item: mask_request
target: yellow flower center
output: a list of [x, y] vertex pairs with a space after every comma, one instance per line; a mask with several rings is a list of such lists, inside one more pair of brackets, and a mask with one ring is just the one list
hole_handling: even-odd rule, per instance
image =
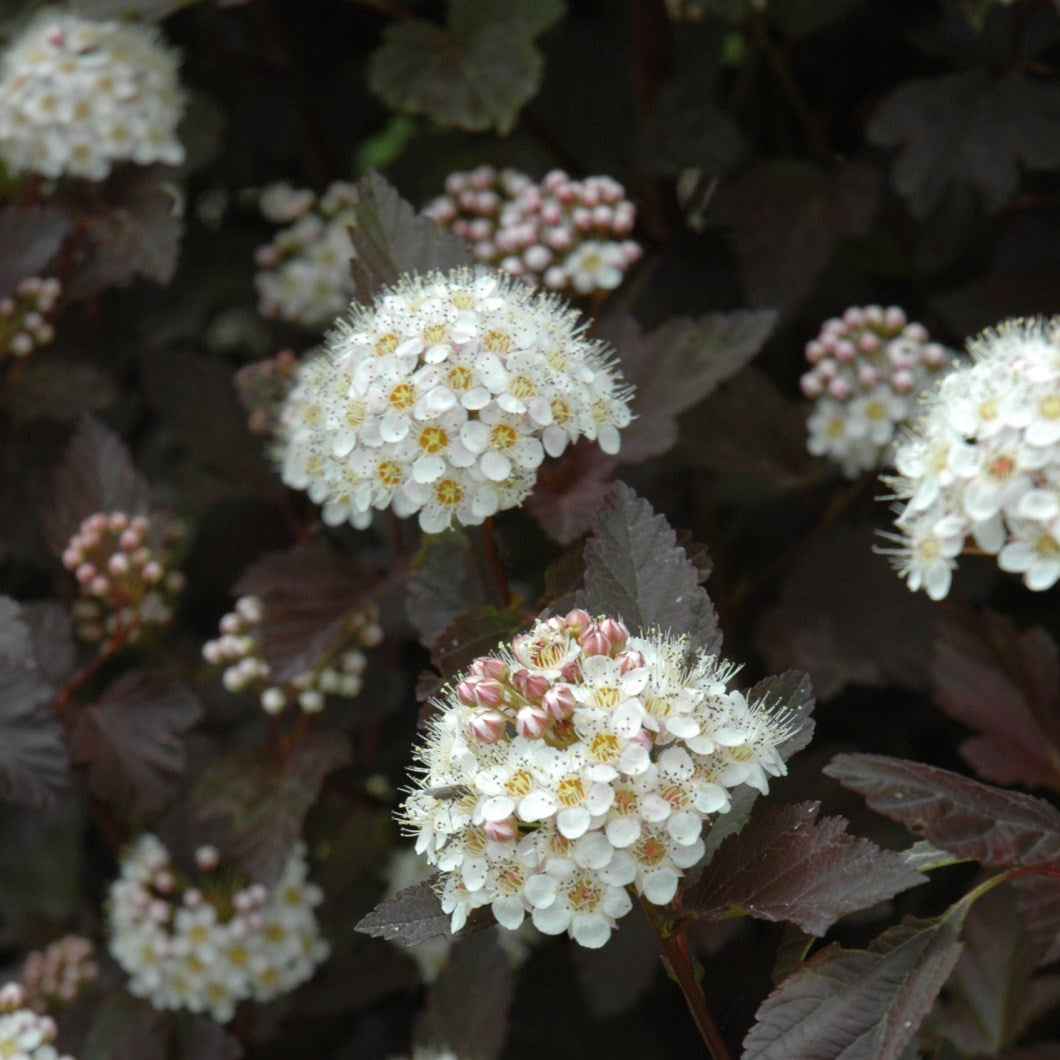
[[436, 426], [425, 427], [419, 437], [419, 445], [421, 449], [428, 453], [434, 454], [445, 449], [449, 443], [445, 430]]
[[524, 399], [533, 396], [536, 392], [536, 388], [532, 379], [522, 374], [515, 377], [509, 382], [508, 389], [517, 398]]
[[440, 323], [434, 323], [425, 327], [423, 331], [423, 337], [425, 342], [430, 345], [436, 344], [442, 342], [446, 336], [446, 328], [444, 324]]
[[400, 411], [410, 408], [414, 402], [413, 391], [411, 385], [405, 381], [396, 385], [391, 391], [388, 396], [388, 402], [394, 409]]
[[483, 344], [490, 352], [497, 353], [507, 353], [511, 346], [511, 341], [509, 335], [497, 330], [491, 330], [484, 335]]
[[435, 486], [435, 496], [439, 503], [446, 507], [452, 507], [458, 505], [463, 497], [463, 490], [458, 483], [450, 479], [444, 479]]
[[470, 387], [472, 380], [472, 373], [465, 365], [454, 365], [449, 371], [447, 375], [447, 382], [450, 388], [456, 391], [465, 391]]
[[399, 344], [398, 336], [392, 332], [387, 332], [377, 339], [375, 345], [375, 352], [376, 356], [381, 357], [393, 352]]
[[556, 794], [558, 802], [565, 807], [570, 807], [578, 805], [585, 799], [584, 785], [580, 777], [568, 777], [561, 780], [556, 786]]
[[520, 797], [526, 795], [531, 789], [533, 785], [532, 775], [526, 770], [517, 770], [510, 775], [505, 784], [505, 788], [509, 795], [513, 797]]
[[377, 468], [377, 474], [380, 481], [387, 487], [393, 487], [399, 485], [402, 481], [401, 468], [399, 464], [390, 460], [381, 460]]
[[515, 429], [511, 426], [507, 424], [496, 424], [490, 431], [490, 443], [493, 448], [497, 450], [505, 450], [514, 446], [518, 439], [518, 435]]

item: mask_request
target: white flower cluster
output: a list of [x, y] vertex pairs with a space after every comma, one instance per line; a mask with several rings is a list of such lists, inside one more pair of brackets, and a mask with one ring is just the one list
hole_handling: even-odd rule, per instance
[[285, 184], [272, 185], [261, 194], [261, 209], [268, 219], [279, 223], [294, 222], [279, 232], [271, 243], [257, 249], [255, 260], [260, 270], [255, 277], [261, 314], [321, 330], [347, 307], [354, 290], [348, 262], [354, 253], [348, 230], [353, 222], [354, 186], [345, 182], [333, 182], [319, 198], [306, 189], [294, 189]]
[[110, 952], [130, 977], [127, 989], [159, 1009], [182, 1009], [208, 1013], [220, 1023], [231, 1019], [240, 1000], [270, 1001], [310, 978], [329, 951], [321, 936], [313, 909], [322, 899], [321, 889], [307, 881], [304, 846], [297, 845], [276, 883], [268, 889], [256, 883], [233, 890], [232, 873], [218, 870], [219, 858], [213, 847], [200, 847], [195, 858], [202, 875], [200, 886], [181, 878], [163, 844], [152, 834], [144, 834], [123, 853], [120, 878], [111, 885], [109, 899]]
[[585, 338], [578, 314], [554, 295], [532, 291], [502, 273], [481, 268], [406, 277], [377, 297], [371, 308], [358, 307], [330, 333], [326, 351], [305, 363], [280, 415], [280, 456], [284, 483], [307, 491], [331, 526], [347, 521], [362, 529], [370, 523], [372, 510], [390, 507], [401, 517], [417, 513], [424, 532], [441, 532], [453, 522], [475, 526], [498, 511], [518, 505], [531, 491], [544, 455], [556, 456], [583, 435], [613, 454], [620, 448], [619, 428], [628, 425], [630, 388], [623, 384], [605, 344]]
[[8, 1060], [71, 1060], [70, 1056], [61, 1056], [53, 1044], [57, 1035], [57, 1026], [52, 1018], [25, 1007], [25, 996], [20, 984], [9, 982], [0, 987], [0, 1056]]
[[471, 910], [488, 904], [500, 925], [515, 930], [529, 913], [533, 925], [546, 935], [566, 932], [584, 947], [605, 945], [617, 920], [631, 909], [629, 886], [659, 906], [673, 900], [681, 874], [703, 857], [703, 821], [730, 808], [729, 790], [745, 783], [765, 793], [769, 777], [787, 772], [778, 747], [791, 733], [790, 717], [727, 687], [736, 669], [713, 656], [693, 654], [684, 639], [657, 633], [632, 638], [621, 622], [576, 611], [537, 624], [493, 655], [477, 659], [431, 718], [424, 744], [416, 749], [418, 779], [402, 808], [402, 822], [430, 862], [442, 870], [441, 902], [457, 931]]
[[237, 600], [234, 611], [223, 616], [220, 622], [221, 637], [205, 643], [202, 656], [212, 665], [225, 665], [222, 678], [225, 688], [234, 693], [253, 689], [259, 692], [262, 707], [268, 714], [277, 714], [296, 702], [304, 713], [317, 713], [324, 709], [326, 695], [354, 698], [361, 692], [367, 660], [361, 649], [377, 646], [383, 640], [383, 632], [378, 623], [378, 610], [372, 603], [349, 615], [345, 624], [346, 637], [308, 670], [281, 684], [271, 683], [269, 665], [262, 656], [256, 632], [266, 613], [261, 599], [253, 596], [244, 596]]
[[51, 342], [54, 337], [54, 328], [47, 318], [54, 310], [61, 288], [60, 282], [53, 278], [43, 279], [34, 276], [25, 278], [19, 282], [11, 295], [0, 298], [0, 361], [9, 354], [14, 357], [24, 358], [38, 348]]
[[910, 323], [901, 307], [850, 307], [841, 317], [826, 320], [818, 337], [806, 345], [806, 358], [813, 367], [801, 377], [802, 392], [817, 403], [807, 422], [809, 431], [808, 448], [812, 455], [825, 456], [840, 466], [845, 476], [854, 479], [863, 471], [881, 466], [894, 439], [897, 426], [908, 418], [915, 407], [915, 398], [946, 363], [946, 350], [928, 339], [927, 331], [919, 323]]
[[97, 641], [123, 630], [134, 640], [144, 625], [164, 625], [171, 619], [174, 597], [184, 588], [185, 578], [181, 572], [168, 569], [171, 562], [170, 547], [181, 531], [178, 526], [159, 519], [119, 512], [96, 513], [85, 518], [62, 553], [63, 565], [74, 574], [80, 586], [81, 596], [74, 606], [78, 636], [87, 641]]
[[432, 201], [423, 212], [467, 241], [477, 261], [496, 266], [530, 284], [581, 295], [616, 288], [631, 265], [641, 258], [641, 245], [629, 238], [637, 214], [622, 185], [608, 176], [589, 177], [578, 182], [559, 169], [551, 172], [539, 183], [519, 171], [482, 166], [472, 171], [452, 173], [446, 180], [446, 194]]
[[995, 556], [1001, 570], [1021, 574], [1029, 590], [1048, 590], [1060, 577], [1060, 316], [1048, 320], [1009, 320], [969, 342], [970, 364], [953, 369], [924, 400], [923, 417], [896, 448], [895, 460], [898, 476], [885, 478], [900, 503], [896, 520], [898, 549], [890, 549], [895, 566], [913, 591], [923, 588], [934, 601], [946, 597], [957, 558], [970, 536], [980, 551]]
[[0, 159], [10, 172], [35, 172], [51, 178], [67, 175], [102, 181], [117, 162], [180, 164], [185, 152], [175, 133], [185, 104], [178, 80], [178, 55], [163, 44], [154, 28], [130, 22], [92, 21], [51, 9], [42, 13], [0, 57]]
[[70, 934], [48, 945], [45, 949], [33, 951], [25, 958], [20, 975], [20, 983], [25, 992], [27, 1005], [42, 1012], [53, 1006], [70, 1005], [98, 978], [98, 966], [95, 960], [95, 949], [91, 940], [84, 936]]

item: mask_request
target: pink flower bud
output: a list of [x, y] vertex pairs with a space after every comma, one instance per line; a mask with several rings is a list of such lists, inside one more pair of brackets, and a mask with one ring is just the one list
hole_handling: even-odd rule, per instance
[[620, 652], [615, 658], [620, 668], [620, 672], [624, 674], [634, 669], [640, 668], [644, 666], [645, 662], [643, 655], [639, 651], [633, 650], [628, 650]]
[[584, 654], [588, 656], [609, 655], [611, 646], [607, 636], [595, 624], [579, 635], [578, 640]]
[[578, 684], [582, 683], [583, 676], [581, 670], [580, 664], [578, 660], [573, 660], [565, 665], [560, 671], [562, 680], [570, 684]]
[[481, 742], [494, 743], [498, 741], [505, 732], [505, 719], [499, 712], [491, 710], [483, 710], [468, 721], [468, 727], [472, 735]]
[[879, 336], [873, 332], [866, 331], [860, 335], [857, 341], [857, 347], [864, 354], [871, 355], [875, 353], [880, 349], [881, 343]]
[[199, 869], [203, 871], [212, 871], [216, 869], [220, 861], [220, 856], [218, 850], [213, 845], [202, 845], [195, 852], [195, 860]]
[[852, 392], [851, 386], [845, 378], [837, 376], [830, 381], [828, 385], [829, 394], [838, 401], [847, 400], [850, 396]]
[[532, 706], [527, 706], [520, 709], [517, 714], [515, 723], [517, 732], [528, 739], [539, 739], [548, 730], [550, 721], [549, 715], [542, 709]]
[[97, 570], [95, 566], [88, 562], [80, 564], [76, 569], [75, 576], [80, 584], [85, 585], [91, 582], [97, 576]]
[[577, 635], [592, 624], [592, 618], [584, 609], [573, 609], [565, 615], [563, 620], [566, 626]]
[[570, 689], [564, 685], [554, 685], [542, 696], [542, 705], [544, 709], [551, 717], [560, 720], [570, 717], [577, 705], [577, 701]]
[[897, 331], [903, 328], [907, 322], [907, 318], [905, 313], [900, 307], [894, 306], [890, 306], [884, 311], [883, 318], [884, 325], [889, 329]]
[[0, 989], [0, 1011], [8, 1012], [23, 1007], [25, 1000], [25, 994], [21, 985], [15, 982], [7, 982]]
[[858, 367], [857, 374], [858, 383], [864, 387], [870, 387], [875, 385], [879, 379], [879, 373], [871, 364], [863, 364]]
[[506, 842], [515, 838], [518, 833], [518, 822], [513, 815], [501, 821], [487, 821], [482, 826], [484, 834], [493, 842]]
[[511, 676], [512, 683], [519, 692], [527, 699], [535, 703], [539, 702], [551, 686], [548, 678], [540, 674], [534, 674], [524, 669], [514, 672]]
[[857, 358], [857, 349], [855, 345], [848, 341], [844, 340], [837, 343], [835, 348], [834, 355], [837, 360], [842, 363], [853, 363]]
[[844, 324], [851, 328], [857, 328], [862, 326], [864, 322], [864, 314], [860, 308], [854, 307], [850, 307], [844, 313], [842, 319]]
[[628, 628], [621, 621], [610, 618], [605, 618], [599, 624], [599, 629], [610, 643], [612, 652], [616, 652], [622, 650], [628, 640], [629, 634]]
[[820, 396], [823, 390], [823, 386], [817, 375], [813, 373], [805, 373], [800, 380], [800, 386], [804, 396], [810, 399], [815, 399]]
[[899, 394], [904, 394], [909, 392], [912, 388], [914, 384], [914, 377], [909, 370], [904, 368], [896, 370], [892, 375], [890, 382], [893, 390]]
[[108, 571], [113, 575], [120, 575], [128, 572], [130, 565], [127, 556], [120, 552], [111, 555], [107, 562]]

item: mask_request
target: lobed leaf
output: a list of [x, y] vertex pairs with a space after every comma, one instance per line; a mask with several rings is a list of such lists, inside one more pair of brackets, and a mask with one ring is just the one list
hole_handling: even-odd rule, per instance
[[75, 760], [88, 766], [89, 785], [96, 796], [118, 807], [129, 807], [134, 818], [143, 818], [161, 810], [176, 792], [186, 768], [184, 735], [202, 718], [202, 706], [193, 692], [165, 670], [143, 669], [127, 672], [108, 686], [98, 700], [80, 710], [71, 743]]
[[[434, 221], [417, 213], [384, 178], [370, 170], [356, 185], [353, 208], [354, 220], [350, 233], [354, 252], [350, 265], [357, 300], [367, 306], [380, 289], [393, 284], [405, 273], [423, 274], [432, 270], [444, 270], [472, 264], [472, 257], [465, 242], [450, 233], [440, 231]], [[413, 23], [403, 22], [391, 26], [390, 31], [398, 30]]]
[[59, 210], [42, 206], [22, 207], [7, 204], [0, 212], [0, 298], [9, 295], [21, 280], [33, 276], [45, 276], [49, 274], [48, 265], [58, 252], [71, 227], [70, 219]]
[[526, 625], [520, 602], [517, 598], [507, 608], [499, 609], [489, 605], [482, 605], [456, 619], [435, 642], [431, 655], [431, 663], [446, 679], [467, 667], [475, 658], [493, 652], [501, 641], [510, 639], [511, 635]]
[[40, 809], [54, 806], [69, 784], [69, 762], [61, 725], [49, 708], [55, 691], [35, 660], [31, 630], [23, 618], [21, 608], [14, 600], [0, 595], [0, 796], [9, 801]]
[[349, 762], [349, 742], [340, 731], [310, 731], [304, 734], [294, 747], [281, 758], [259, 750], [239, 751], [213, 760], [198, 778], [191, 794], [192, 811], [201, 821], [220, 820], [224, 825], [228, 846], [243, 867], [256, 881], [270, 885], [279, 875], [300, 833], [305, 815], [317, 799], [327, 773]]
[[383, 43], [369, 59], [368, 86], [395, 110], [413, 114], [423, 114], [443, 124], [474, 131], [492, 128], [503, 134], [512, 130], [522, 106], [538, 91], [544, 63], [532, 40], [562, 14], [563, 6], [555, 0], [525, 0], [499, 5], [476, 0], [450, 0], [448, 22], [444, 28], [419, 19], [408, 19], [393, 23], [385, 29]]
[[119, 436], [88, 414], [80, 418], [61, 462], [53, 475], [52, 502], [41, 514], [46, 541], [55, 553], [60, 553], [86, 517], [97, 512], [108, 513], [122, 511], [129, 515], [147, 513], [150, 505], [150, 492], [147, 482], [136, 471], [129, 450]]
[[916, 217], [924, 218], [954, 187], [970, 184], [979, 190], [987, 212], [998, 212], [1019, 188], [1021, 165], [1035, 170], [1060, 168], [1060, 87], [1011, 70], [998, 76], [981, 67], [937, 78], [923, 78], [902, 82], [880, 105], [867, 127], [868, 138], [877, 145], [900, 148], [892, 172], [893, 183]]
[[402, 889], [395, 895], [379, 903], [374, 910], [359, 921], [356, 926], [357, 930], [374, 937], [399, 941], [409, 947], [431, 938], [440, 937], [451, 938], [450, 924], [451, 916], [442, 911], [439, 898], [433, 888], [437, 875], [430, 879]]
[[811, 715], [815, 705], [814, 691], [808, 676], [800, 671], [788, 671], [782, 674], [770, 676], [760, 681], [746, 692], [749, 702], [763, 703], [772, 709], [783, 711], [791, 729], [790, 733], [777, 749], [786, 762], [792, 755], [808, 746], [812, 739], [815, 725]]
[[582, 441], [566, 450], [560, 458], [541, 465], [534, 491], [524, 502], [524, 508], [537, 522], [547, 537], [561, 545], [570, 545], [588, 531], [609, 490], [613, 473], [619, 462], [619, 458], [605, 454], [596, 446], [586, 441]]
[[807, 296], [818, 274], [827, 266], [840, 239], [865, 233], [877, 211], [879, 183], [876, 171], [858, 162], [846, 162], [830, 171], [800, 160], [777, 158], [761, 161], [720, 188], [705, 216], [730, 230], [740, 266], [740, 273], [752, 303], [787, 311]]
[[636, 387], [633, 406], [638, 416], [623, 433], [619, 461], [632, 465], [665, 454], [678, 440], [678, 416], [714, 391], [718, 385], [736, 374], [758, 353], [775, 326], [777, 315], [773, 310], [748, 310], [728, 313], [710, 313], [697, 318], [675, 317], [645, 335], [634, 318], [627, 314], [614, 315], [601, 321], [594, 334], [616, 346], [624, 377]]
[[415, 1026], [413, 1037], [414, 1046], [429, 1054], [446, 1053], [470, 1060], [491, 1060], [502, 1055], [507, 1030], [508, 1014], [514, 991], [513, 978], [508, 959], [494, 932], [480, 932], [455, 940], [445, 965], [428, 991], [425, 1006]]
[[249, 567], [233, 587], [236, 594], [257, 596], [262, 600], [264, 615], [256, 634], [273, 681], [281, 683], [312, 668], [342, 637], [349, 618], [380, 591], [381, 580], [377, 572], [354, 562], [331, 548], [321, 539], [295, 545], [289, 550], [267, 554]]
[[472, 564], [471, 542], [465, 534], [457, 531], [426, 538], [411, 562], [407, 589], [406, 616], [420, 634], [420, 642], [429, 649], [460, 615], [476, 606], [488, 603], [488, 596]]
[[741, 831], [725, 840], [694, 886], [683, 893], [682, 909], [711, 921], [746, 915], [765, 920], [790, 922], [815, 935], [822, 936], [836, 920], [852, 911], [868, 908], [928, 879], [924, 875], [909, 868], [901, 854], [883, 850], [868, 840], [846, 834], [847, 821], [839, 816], [816, 819], [821, 805], [815, 802], [771, 808], [756, 816]]
[[757, 1011], [755, 1023], [744, 1040], [743, 1060], [876, 1060], [899, 1057], [917, 1031], [961, 953], [959, 935], [968, 906], [958, 903], [939, 918], [925, 921], [909, 918], [884, 932], [865, 950], [847, 950], [834, 943], [812, 957], [768, 996]]
[[635, 633], [656, 628], [689, 635], [694, 648], [711, 654], [720, 651], [721, 635], [712, 603], [700, 584], [700, 576], [663, 516], [654, 513], [649, 504], [623, 483], [616, 483], [593, 522], [593, 535], [585, 546], [585, 590], [579, 594], [579, 603], [591, 613], [621, 617]]
[[1054, 875], [1027, 875], [1013, 881], [1019, 895], [1020, 911], [1034, 946], [1035, 965], [1042, 966], [1060, 960], [1060, 878]]
[[863, 795], [871, 808], [915, 831], [956, 857], [974, 859], [987, 866], [1060, 867], [1060, 810], [1038, 798], [989, 786], [940, 768], [886, 756], [866, 754], [840, 754], [825, 767], [823, 772]]
[[1048, 786], [1060, 789], [1060, 670], [1056, 643], [1039, 627], [1020, 633], [1011, 621], [998, 613], [986, 612], [979, 616], [966, 615], [941, 621], [935, 640], [932, 668], [933, 698], [946, 713], [982, 734], [961, 744], [960, 754], [983, 779], [1002, 785]]

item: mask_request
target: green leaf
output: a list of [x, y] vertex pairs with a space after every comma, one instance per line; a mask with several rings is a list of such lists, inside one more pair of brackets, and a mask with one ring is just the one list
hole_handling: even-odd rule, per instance
[[824, 773], [863, 795], [872, 809], [905, 825], [956, 857], [974, 859], [987, 866], [1060, 867], [1060, 810], [1043, 800], [970, 780], [948, 770], [887, 756], [866, 754], [839, 754], [823, 769]]
[[212, 761], [198, 778], [191, 795], [193, 814], [203, 821], [218, 820], [224, 823], [228, 847], [243, 867], [256, 881], [270, 885], [279, 875], [301, 831], [305, 815], [316, 800], [326, 775], [349, 761], [349, 742], [341, 732], [333, 731], [308, 731], [287, 754], [279, 758], [258, 750], [236, 752]]
[[771, 808], [753, 818], [747, 826], [724, 842], [695, 884], [682, 894], [682, 909], [711, 921], [745, 915], [760, 919], [793, 923], [810, 933], [820, 936], [842, 915], [871, 906], [925, 881], [927, 877], [909, 868], [900, 854], [882, 850], [869, 840], [846, 834], [847, 821], [840, 817], [817, 818], [820, 804], [815, 802]]
[[522, 0], [501, 5], [475, 0], [451, 0], [448, 24], [443, 28], [419, 19], [402, 20], [387, 27], [383, 42], [369, 60], [368, 77], [370, 88], [395, 110], [425, 115], [441, 123], [472, 131], [494, 128], [502, 134], [511, 131], [521, 108], [538, 91], [544, 62], [532, 40], [561, 14], [564, 6], [552, 0]]
[[988, 213], [1002, 209], [1019, 188], [1021, 166], [1031, 169], [1054, 169], [1060, 166], [1060, 87], [1053, 83], [1033, 80], [1021, 72], [1009, 71], [1000, 76], [980, 68], [940, 77], [904, 81], [883, 101], [866, 129], [869, 140], [884, 147], [900, 147], [892, 172], [893, 183], [915, 216], [925, 218], [955, 185], [971, 185], [979, 190]]
[[634, 632], [658, 629], [689, 635], [693, 648], [710, 654], [720, 651], [721, 635], [711, 600], [699, 584], [701, 578], [663, 516], [654, 513], [649, 504], [623, 483], [616, 483], [594, 521], [593, 535], [585, 547], [585, 590], [579, 595], [580, 605], [593, 614], [604, 614], [622, 618]]
[[465, 242], [448, 232], [440, 232], [435, 222], [417, 213], [382, 176], [370, 171], [357, 183], [353, 208], [354, 218], [350, 234], [355, 253], [350, 264], [357, 299], [367, 306], [381, 288], [395, 284], [404, 273], [422, 274], [434, 269], [443, 270], [472, 264], [472, 257]]
[[936, 920], [907, 919], [878, 936], [867, 950], [846, 950], [834, 943], [818, 953], [784, 981], [759, 1007], [754, 1024], [744, 1041], [743, 1060], [876, 1060], [901, 1057], [961, 953], [960, 931], [968, 906], [959, 902]]
[[176, 791], [186, 769], [185, 735], [202, 717], [202, 706], [193, 692], [164, 670], [142, 670], [127, 672], [107, 687], [98, 700], [80, 710], [71, 745], [76, 760], [88, 765], [90, 787], [96, 795], [139, 820], [162, 809]]

